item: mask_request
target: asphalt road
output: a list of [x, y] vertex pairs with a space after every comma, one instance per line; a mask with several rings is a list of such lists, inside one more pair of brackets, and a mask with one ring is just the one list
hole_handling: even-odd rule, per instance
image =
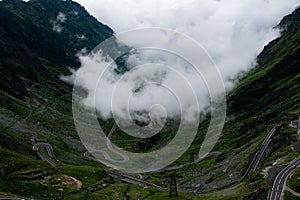
[[286, 182], [289, 176], [294, 172], [296, 168], [300, 166], [300, 157], [299, 157], [293, 161], [293, 162], [278, 173], [273, 184], [269, 199], [272, 200], [282, 200], [284, 195], [285, 185], [286, 187]]
[[[261, 160], [264, 153], [271, 140], [271, 138], [276, 131], [277, 125], [271, 129], [261, 145], [259, 149], [256, 153], [249, 166], [243, 177], [236, 184], [240, 183], [248, 174], [255, 171], [258, 165]], [[137, 179], [130, 176], [127, 176], [123, 174], [119, 174], [108, 171], [105, 172], [112, 177], [117, 178], [125, 182], [147, 186], [151, 186], [154, 187], [159, 188], [159, 186]], [[127, 162], [128, 160], [127, 156], [113, 149], [110, 139], [113, 133], [116, 129], [116, 124], [114, 124], [109, 134], [108, 135], [107, 142], [107, 146], [109, 150], [117, 154], [122, 157], [123, 157], [123, 160], [118, 160], [118, 161], [111, 159], [107, 153], [105, 152], [101, 152], [106, 159], [115, 162]], [[88, 158], [96, 161], [98, 162], [100, 161], [94, 158], [87, 152], [83, 155]], [[176, 166], [167, 170], [166, 171], [184, 167], [184, 165], [180, 166]], [[211, 152], [212, 154], [216, 152]], [[199, 160], [200, 161], [203, 159]]]
[[131, 177], [124, 174], [115, 173], [107, 170], [105, 170], [108, 175], [114, 178], [116, 178], [128, 183], [132, 184], [136, 184], [148, 187], [153, 187], [159, 189], [161, 189], [161, 187], [152, 183], [147, 182], [142, 180]]
[[117, 128], [117, 124], [115, 122], [114, 124], [108, 135], [107, 140], [106, 138], [106, 143], [107, 147], [110, 151], [111, 152], [115, 153], [116, 154], [120, 157], [122, 157], [122, 160], [116, 160], [111, 158], [109, 154], [105, 151], [101, 150], [102, 155], [106, 158], [104, 159], [111, 161], [109, 162], [121, 163], [125, 163], [129, 161], [129, 157], [127, 155], [123, 154], [120, 152], [114, 149], [113, 144], [112, 146], [111, 138], [113, 133], [116, 129]]
[[45, 148], [47, 152], [50, 157], [55, 159], [55, 155], [53, 151], [53, 149], [51, 145], [47, 143], [35, 143], [37, 144], [33, 145], [32, 149], [37, 152], [38, 156], [44, 161], [51, 165], [51, 166], [56, 167], [56, 164], [50, 159], [39, 152], [37, 151], [41, 148]]
[[255, 171], [258, 165], [261, 160], [264, 153], [271, 140], [271, 138], [274, 134], [276, 131], [276, 127], [277, 129], [278, 125], [275, 125], [269, 132], [260, 146], [259, 150], [256, 152], [247, 169], [243, 177], [236, 181], [228, 185], [215, 190], [214, 191], [214, 192], [219, 191], [230, 188], [234, 187], [241, 183], [249, 174], [250, 173]]
[[264, 153], [271, 140], [271, 138], [276, 131], [277, 126], [274, 126], [269, 132], [268, 134], [261, 145], [259, 149], [256, 153], [249, 166], [242, 179], [242, 180], [252, 172], [254, 172], [256, 169], [263, 156]]
[[[160, 173], [164, 172], [171, 171], [183, 168], [190, 165], [190, 163], [186, 163], [184, 164], [178, 165], [164, 168], [154, 171], [156, 173]], [[213, 156], [217, 156], [222, 153], [218, 152], [209, 152], [209, 153], [202, 157], [198, 158], [194, 161], [195, 164], [202, 161], [207, 158]]]

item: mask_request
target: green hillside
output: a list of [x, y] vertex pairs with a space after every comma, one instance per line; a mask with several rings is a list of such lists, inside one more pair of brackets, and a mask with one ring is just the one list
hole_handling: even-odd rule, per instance
[[[17, 0], [5, 0], [0, 2], [0, 34], [0, 50], [1, 58], [0, 63], [1, 77], [0, 88], [4, 91], [17, 97], [22, 98], [29, 95], [26, 89], [26, 79], [37, 82], [46, 86], [55, 88], [59, 91], [64, 92], [61, 83], [57, 83], [57, 76], [68, 72], [68, 67], [75, 68], [80, 66], [75, 56], [78, 51], [85, 48], [89, 51], [105, 39], [112, 36], [113, 32], [110, 28], [100, 23], [93, 17], [88, 14], [85, 9], [78, 4], [71, 1], [34, 0], [29, 2]], [[53, 24], [60, 12], [65, 17], [65, 21], [61, 23], [61, 32], [53, 31]]]
[[[143, 175], [143, 180], [162, 186], [162, 190], [125, 183], [116, 178], [112, 178], [105, 172], [108, 168], [85, 157], [86, 150], [80, 142], [74, 126], [71, 109], [72, 87], [61, 81], [58, 76], [69, 74], [69, 68], [79, 68], [79, 63], [75, 54], [85, 47], [88, 51], [113, 34], [113, 30], [99, 22], [77, 3], [67, 0], [32, 0], [28, 2], [17, 0], [2, 0], [0, 4], [0, 132], [0, 197], [22, 197], [38, 199], [124, 199], [127, 194], [133, 199], [168, 199], [169, 175], [174, 173], [182, 176], [178, 179], [179, 199], [265, 199], [269, 188], [262, 174], [263, 169], [272, 165], [277, 159], [282, 158], [282, 164], [288, 163], [297, 155], [290, 147], [300, 139], [295, 130], [287, 127], [290, 121], [300, 117], [300, 9], [285, 17], [278, 26], [282, 29], [282, 36], [268, 44], [257, 58], [258, 65], [242, 77], [237, 85], [228, 95], [228, 112], [225, 127], [221, 137], [214, 150], [217, 154], [194, 165], [169, 172]], [[249, 175], [243, 182], [235, 184], [240, 180], [247, 168], [250, 155], [256, 150], [268, 132], [276, 124], [281, 124], [280, 128], [256, 172]], [[168, 142], [172, 136], [172, 127], [142, 143], [128, 137], [126, 145], [121, 143], [125, 136], [121, 134], [113, 140], [126, 148], [136, 151], [158, 148], [161, 142]], [[46, 142], [52, 145], [56, 158], [51, 158], [58, 166], [54, 168], [40, 159], [36, 152], [32, 150], [32, 145], [38, 142]], [[201, 124], [195, 141], [188, 151], [175, 164], [189, 163], [189, 153], [198, 151], [209, 121], [207, 118]], [[104, 127], [109, 129], [111, 122], [102, 122]], [[47, 156], [47, 151], [41, 148], [40, 153]]]

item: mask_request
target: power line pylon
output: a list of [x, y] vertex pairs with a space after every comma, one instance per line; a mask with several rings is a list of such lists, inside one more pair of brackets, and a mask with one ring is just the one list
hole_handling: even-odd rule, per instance
[[194, 157], [195, 153], [191, 152], [193, 153], [189, 153], [190, 157], [189, 162], [190, 166], [195, 165], [195, 158]]
[[170, 185], [169, 198], [170, 198], [174, 195], [177, 199], [178, 195], [178, 192], [177, 188], [176, 177], [175, 175], [171, 175], [170, 178]]

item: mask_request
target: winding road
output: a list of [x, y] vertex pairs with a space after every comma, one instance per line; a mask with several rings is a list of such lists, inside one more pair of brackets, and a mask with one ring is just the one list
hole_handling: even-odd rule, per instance
[[242, 178], [243, 181], [250, 173], [255, 171], [258, 165], [262, 158], [265, 151], [271, 140], [271, 138], [276, 131], [277, 125], [271, 129], [261, 145], [259, 149], [254, 156], [254, 157], [251, 162], [243, 177]]
[[56, 167], [56, 163], [55, 163], [50, 159], [39, 152], [38, 152], [40, 148], [44, 148], [46, 149], [48, 154], [50, 157], [55, 159], [55, 155], [53, 151], [53, 149], [51, 145], [47, 143], [35, 143], [37, 144], [33, 145], [32, 149], [37, 152], [38, 156], [44, 161], [51, 165], [51, 166]]
[[121, 157], [122, 157], [122, 160], [118, 160], [112, 159], [106, 151], [102, 150], [101, 151], [102, 155], [104, 156], [106, 160], [108, 160], [112, 162], [121, 163], [125, 163], [129, 161], [129, 157], [127, 155], [123, 154], [120, 152], [114, 149], [112, 145], [111, 138], [113, 133], [116, 129], [117, 128], [117, 124], [115, 122], [114, 124], [108, 135], [107, 139], [106, 140], [106, 144], [108, 149], [112, 152], [116, 154]]
[[[190, 163], [186, 163], [184, 164], [173, 166], [168, 167], [164, 168], [154, 171], [156, 173], [160, 173], [164, 172], [171, 171], [183, 168], [190, 165]], [[210, 152], [205, 155], [199, 158], [197, 158], [194, 162], [195, 164], [200, 162], [209, 157], [213, 156], [217, 156], [221, 154], [220, 152]]]
[[228, 185], [215, 190], [215, 191], [219, 191], [230, 188], [230, 187], [234, 187], [241, 183], [250, 173], [255, 171], [258, 165], [262, 158], [264, 153], [268, 146], [271, 140], [271, 138], [274, 134], [276, 131], [276, 127], [277, 129], [278, 125], [275, 125], [268, 133], [264, 140], [255, 154], [248, 167], [243, 177], [236, 181]]
[[149, 187], [153, 187], [159, 189], [161, 189], [161, 187], [152, 183], [147, 182], [142, 180], [131, 177], [124, 174], [115, 173], [107, 170], [104, 171], [110, 176], [114, 178], [116, 178], [128, 183], [133, 184], [135, 184]]
[[290, 175], [294, 172], [296, 168], [300, 166], [300, 157], [296, 158], [291, 164], [287, 166], [282, 170], [280, 171], [276, 177], [274, 182], [272, 188], [269, 199], [272, 200], [282, 200], [284, 195], [284, 192], [287, 180]]
[[[259, 149], [256, 153], [245, 173], [243, 177], [237, 182], [233, 184], [238, 184], [244, 180], [250, 173], [255, 171], [265, 152], [270, 142], [272, 137], [276, 131], [277, 125], [275, 125], [269, 132], [268, 134], [261, 145]], [[106, 173], [112, 177], [117, 178], [125, 182], [129, 183], [142, 185], [147, 186], [151, 186], [156, 188], [160, 188], [159, 186], [140, 180], [141, 179], [134, 178], [123, 173], [120, 174], [111, 172], [106, 170]], [[101, 152], [105, 158], [105, 159], [109, 160], [113, 162], [118, 162], [120, 163], [127, 162], [129, 158], [121, 153], [114, 149], [110, 140], [111, 136], [116, 129], [118, 125], [114, 124], [108, 135], [107, 140], [107, 146], [109, 150], [117, 154], [124, 159], [122, 160], [115, 160], [111, 158], [110, 157], [105, 151], [101, 151]], [[184, 164], [182, 165], [174, 166], [156, 171], [156, 172], [160, 172], [173, 170], [182, 168], [188, 164]], [[101, 161], [95, 158], [88, 152], [87, 151], [84, 155], [84, 156], [92, 160], [99, 162], [101, 162]], [[211, 152], [211, 153], [207, 155], [203, 158], [195, 161], [199, 162], [209, 156], [213, 156], [214, 155], [219, 154], [219, 152]]]

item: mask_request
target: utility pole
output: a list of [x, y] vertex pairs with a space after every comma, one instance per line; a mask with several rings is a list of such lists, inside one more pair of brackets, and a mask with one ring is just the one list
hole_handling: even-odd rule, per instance
[[190, 157], [189, 162], [190, 166], [195, 165], [195, 161], [194, 157], [195, 153], [191, 152], [193, 153], [189, 153]]
[[131, 196], [128, 194], [130, 187], [128, 184], [126, 191], [123, 193], [124, 200], [130, 200]]
[[127, 194], [124, 194], [124, 200], [130, 200], [131, 196]]
[[178, 193], [176, 180], [176, 176], [174, 174], [170, 176], [170, 185], [169, 198], [171, 198], [174, 194], [176, 198], [178, 197]]

